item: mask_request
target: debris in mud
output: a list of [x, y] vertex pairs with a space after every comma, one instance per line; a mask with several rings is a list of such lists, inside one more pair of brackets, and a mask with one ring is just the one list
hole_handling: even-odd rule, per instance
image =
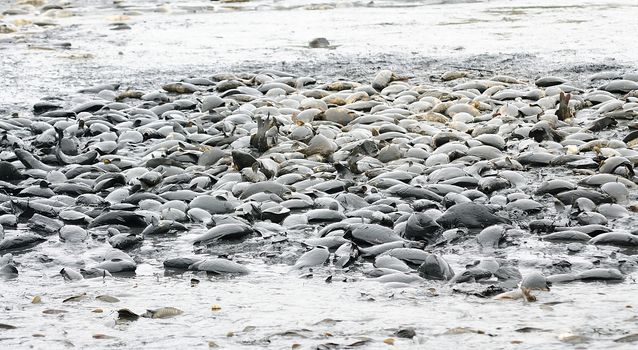
[[558, 339], [562, 342], [572, 344], [580, 344], [587, 343], [591, 341], [591, 338], [587, 337], [587, 336], [571, 333], [565, 333], [558, 335]]
[[390, 345], [394, 345], [395, 343], [395, 339], [393, 338], [387, 338], [383, 340], [384, 343]]
[[394, 333], [398, 338], [405, 338], [410, 339], [415, 337], [416, 336], [416, 332], [414, 328], [402, 328], [404, 329], [400, 329]]
[[116, 312], [118, 312], [118, 320], [123, 321], [135, 321], [141, 317], [137, 314], [128, 309], [120, 309]]
[[148, 310], [140, 316], [144, 317], [156, 319], [161, 319], [173, 317], [183, 314], [183, 311], [173, 307], [164, 307], [152, 310]]
[[87, 298], [87, 294], [85, 293], [81, 293], [83, 294], [72, 296], [67, 298], [62, 301], [64, 303], [73, 302], [77, 302], [83, 300]]
[[637, 342], [638, 340], [638, 334], [631, 334], [615, 339], [614, 338], [614, 342], [619, 343], [630, 343]]
[[46, 309], [41, 312], [44, 314], [51, 315], [55, 315], [67, 313], [69, 311], [57, 309]]
[[96, 299], [104, 302], [111, 303], [116, 303], [120, 301], [118, 298], [108, 295], [98, 295], [100, 296], [96, 296]]
[[111, 336], [104, 334], [98, 333], [100, 334], [94, 334], [92, 337], [95, 339], [116, 339], [116, 337], [112, 336]]
[[486, 334], [492, 336], [494, 335], [488, 334], [486, 332], [482, 330], [469, 327], [457, 327], [449, 329], [447, 331], [442, 334], [447, 335], [454, 335], [471, 333], [480, 334]]
[[311, 40], [308, 44], [309, 47], [312, 48], [328, 48], [330, 47], [330, 43], [326, 38], [320, 37], [321, 38], [316, 38]]

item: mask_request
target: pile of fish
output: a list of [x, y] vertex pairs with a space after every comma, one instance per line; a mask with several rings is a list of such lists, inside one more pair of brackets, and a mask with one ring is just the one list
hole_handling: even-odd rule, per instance
[[[598, 74], [579, 84], [549, 75], [528, 83], [509, 76], [484, 77], [464, 71], [447, 72], [425, 84], [417, 84], [388, 70], [379, 71], [370, 84], [343, 80], [326, 83], [273, 70], [256, 73], [212, 75], [168, 83], [159, 91], [140, 91], [114, 83], [85, 88], [70, 98], [48, 97], [35, 104], [31, 114], [0, 116], [0, 275], [17, 277], [23, 252], [49, 245], [75, 245], [99, 250], [97, 259], [84, 259], [80, 266], [60, 266], [60, 274], [69, 281], [136, 271], [149, 240], [162, 242], [165, 271], [196, 271], [225, 275], [248, 275], [251, 264], [288, 264], [303, 274], [324, 271], [373, 278], [394, 288], [427, 280], [488, 286], [478, 294], [534, 300], [528, 291], [548, 289], [550, 284], [582, 280], [622, 280], [636, 263], [638, 236], [634, 230], [636, 183], [634, 165], [638, 160], [638, 74]], [[545, 241], [554, 243], [559, 251], [586, 258], [601, 246], [619, 247], [595, 264], [573, 266], [566, 260], [555, 270], [531, 271], [524, 279], [514, 259], [508, 259], [508, 248], [534, 242], [545, 248]], [[448, 259], [468, 263], [455, 272]]]

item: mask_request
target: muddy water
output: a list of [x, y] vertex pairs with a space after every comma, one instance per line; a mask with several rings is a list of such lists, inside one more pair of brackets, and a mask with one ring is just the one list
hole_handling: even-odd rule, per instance
[[[72, 1], [71, 16], [46, 17], [56, 26], [16, 25], [16, 33], [0, 35], [0, 114], [26, 113], [30, 104], [44, 96], [70, 97], [79, 88], [105, 82], [118, 82], [141, 89], [158, 89], [161, 83], [189, 76], [199, 76], [231, 70], [239, 72], [271, 67], [326, 79], [338, 77], [368, 81], [379, 68], [389, 67], [422, 81], [454, 67], [506, 73], [530, 79], [547, 72], [584, 80], [591, 73], [601, 71], [630, 71], [638, 65], [638, 51], [631, 33], [636, 33], [638, 9], [633, 1], [566, 1], [555, 7], [551, 1], [522, 2], [504, 1], [471, 2], [411, 1], [342, 2], [316, 1], [264, 1], [232, 3], [193, 1], [125, 1], [114, 7], [112, 1]], [[454, 293], [451, 286], [432, 282], [396, 290], [364, 278], [357, 270], [346, 275], [328, 268], [315, 270], [311, 278], [289, 272], [294, 254], [273, 265], [251, 254], [235, 256], [253, 271], [246, 277], [229, 279], [192, 275], [164, 275], [163, 259], [191, 252], [190, 238], [204, 230], [195, 226], [190, 233], [175, 240], [146, 241], [140, 253], [136, 276], [65, 283], [58, 273], [60, 266], [89, 261], [103, 245], [95, 242], [88, 246], [57, 245], [38, 248], [18, 255], [21, 275], [15, 280], [0, 281], [0, 322], [18, 327], [12, 330], [0, 329], [0, 348], [206, 348], [214, 344], [227, 348], [292, 348], [296, 343], [305, 348], [335, 344], [384, 349], [391, 346], [382, 341], [391, 337], [400, 348], [565, 348], [633, 348], [612, 340], [638, 331], [635, 308], [636, 272], [629, 271], [625, 282], [617, 284], [575, 283], [555, 286], [550, 293], [541, 293], [537, 303], [501, 302]], [[546, 268], [569, 255], [564, 245], [531, 241], [498, 252], [501, 256], [518, 261], [522, 272]], [[136, 312], [170, 305], [184, 311], [184, 315], [164, 320], [142, 319], [131, 323], [115, 324], [116, 310], [124, 307]], [[590, 246], [579, 259], [569, 256], [577, 268], [589, 268], [618, 249]], [[461, 247], [444, 255], [458, 272], [468, 262], [489, 254]], [[313, 37], [327, 37], [336, 48], [313, 50], [304, 47]], [[22, 18], [33, 22], [42, 19], [33, 12], [2, 17], [3, 24]], [[415, 327], [416, 339], [398, 339], [393, 333], [404, 327]], [[95, 299], [99, 295], [111, 295], [121, 300], [113, 305]], [[127, 22], [131, 30], [111, 30], [114, 22]], [[63, 303], [66, 298], [86, 292], [86, 299]], [[32, 297], [41, 296], [42, 304], [32, 304]], [[192, 277], [201, 282], [191, 287]], [[63, 310], [58, 315], [46, 310]]]
[[[638, 14], [638, 4], [632, 1], [566, 1], [557, 6], [553, 1], [416, 1], [340, 2], [304, 1], [258, 1], [231, 3], [200, 1], [124, 1], [115, 6], [109, 1], [72, 1], [76, 6], [63, 12], [42, 16], [34, 12], [22, 15], [5, 15], [2, 21], [10, 24], [17, 20], [32, 22], [52, 22], [51, 26], [24, 25], [15, 27], [16, 33], [0, 35], [0, 83], [7, 88], [0, 90], [0, 105], [8, 109], [16, 105], [24, 108], [44, 95], [70, 94], [80, 87], [107, 81], [116, 81], [140, 88], [157, 86], [158, 82], [186, 76], [231, 70], [243, 71], [268, 67], [314, 76], [359, 78], [369, 77], [382, 67], [390, 67], [419, 79], [456, 67], [483, 69], [533, 78], [542, 73], [553, 72], [568, 75], [606, 70], [624, 70], [638, 62], [638, 50], [631, 34], [638, 32], [638, 24], [633, 20]], [[314, 37], [325, 37], [337, 48], [314, 50], [305, 47]], [[130, 25], [131, 30], [113, 30], [115, 22]]]
[[[479, 346], [493, 348], [513, 348], [531, 349], [539, 346], [572, 349], [574, 342], [580, 343], [588, 340], [597, 348], [618, 348], [619, 344], [611, 341], [630, 330], [635, 331], [635, 312], [629, 297], [635, 292], [635, 284], [605, 286], [594, 284], [579, 284], [556, 288], [539, 303], [496, 303], [491, 300], [447, 295], [446, 288], [436, 284], [393, 290], [371, 281], [324, 283], [320, 273], [315, 279], [304, 279], [286, 274], [287, 267], [275, 266], [252, 274], [247, 278], [231, 280], [203, 280], [197, 287], [190, 287], [189, 278], [147, 276], [142, 274], [133, 279], [120, 278], [103, 283], [97, 279], [68, 285], [58, 279], [40, 278], [31, 274], [3, 287], [3, 322], [9, 321], [20, 329], [2, 332], [3, 346], [25, 348], [29, 346], [60, 348], [73, 345], [80, 348], [107, 348], [117, 346], [154, 349], [174, 347], [207, 348], [209, 340], [228, 348], [290, 348], [295, 344], [302, 344], [304, 349], [327, 343], [350, 344], [363, 340], [369, 341], [362, 348], [385, 349], [390, 346], [382, 342], [400, 327], [414, 327], [418, 335], [413, 339], [396, 339], [395, 345], [405, 348], [437, 347], [442, 348]], [[115, 325], [116, 309], [124, 306], [138, 312], [169, 304], [184, 310], [184, 315], [165, 320], [143, 319], [126, 324]], [[121, 302], [112, 304], [94, 300], [95, 295], [115, 295]], [[82, 301], [62, 303], [63, 298], [87, 292], [88, 298]], [[42, 295], [43, 304], [30, 304], [35, 289]], [[66, 310], [62, 315], [47, 315], [42, 312], [47, 309]], [[93, 339], [96, 334], [105, 334], [115, 339]], [[211, 311], [213, 304], [221, 305], [221, 310]]]

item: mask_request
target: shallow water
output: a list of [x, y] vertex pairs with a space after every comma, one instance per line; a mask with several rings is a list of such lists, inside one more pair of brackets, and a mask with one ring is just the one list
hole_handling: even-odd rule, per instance
[[[334, 283], [326, 284], [319, 279], [305, 280], [280, 274], [281, 270], [254, 274], [249, 278], [230, 281], [204, 281], [197, 287], [191, 288], [187, 279], [140, 276], [134, 279], [121, 279], [104, 283], [97, 280], [69, 285], [48, 281], [35, 280], [44, 302], [40, 305], [30, 305], [31, 290], [25, 290], [30, 277], [9, 284], [16, 295], [3, 298], [5, 317], [21, 330], [4, 331], [3, 342], [6, 346], [61, 346], [68, 342], [80, 347], [113, 346], [119, 344], [129, 347], [164, 348], [171, 346], [201, 347], [211, 340], [222, 346], [256, 348], [265, 346], [283, 348], [298, 343], [308, 346], [329, 342], [349, 344], [363, 337], [371, 339], [365, 348], [387, 348], [382, 340], [391, 336], [397, 327], [414, 327], [419, 335], [414, 340], [398, 339], [397, 345], [414, 347], [437, 346], [448, 348], [459, 342], [471, 342], [475, 345], [507, 347], [512, 341], [522, 341], [516, 347], [531, 348], [539, 345], [560, 347], [559, 337], [569, 334], [578, 334], [593, 338], [596, 348], [614, 348], [619, 346], [610, 340], [633, 330], [626, 323], [635, 323], [635, 311], [623, 296], [628, 296], [636, 289], [630, 285], [605, 286], [603, 293], [584, 293], [603, 286], [574, 284], [568, 288], [556, 288], [551, 296], [536, 304], [502, 303], [459, 297], [432, 297], [422, 286], [401, 290], [389, 290], [373, 282]], [[137, 312], [168, 304], [185, 310], [185, 315], [167, 320], [142, 319], [127, 325], [114, 325], [115, 308], [126, 306]], [[102, 294], [114, 295], [122, 300], [116, 307], [92, 298]], [[79, 303], [61, 304], [62, 299], [86, 291], [88, 299]], [[454, 327], [470, 327], [485, 333], [444, 334]], [[69, 311], [61, 316], [41, 314], [45, 309], [61, 309]], [[108, 334], [116, 339], [100, 340], [92, 339], [93, 334]], [[522, 333], [520, 328], [533, 327], [542, 330]], [[280, 336], [285, 331], [297, 331], [301, 335]], [[211, 304], [220, 304], [221, 311], [210, 311]], [[99, 314], [91, 312], [97, 308], [104, 310]], [[602, 299], [592, 303], [591, 297]], [[546, 305], [549, 301], [561, 304]]]
[[[453, 67], [510, 74], [531, 80], [542, 74], [550, 73], [582, 80], [595, 71], [634, 71], [638, 62], [638, 50], [632, 34], [637, 32], [638, 5], [633, 1], [566, 1], [555, 7], [555, 1], [446, 1], [374, 1], [255, 1], [243, 3], [223, 3], [199, 1], [126, 1], [116, 8], [111, 1], [73, 1], [75, 16], [53, 18], [57, 27], [19, 26], [14, 34], [0, 34], [0, 114], [16, 113], [27, 114], [31, 104], [45, 96], [73, 97], [78, 88], [106, 82], [117, 82], [140, 89], [158, 89], [162, 83], [190, 76], [202, 76], [231, 70], [237, 72], [273, 68], [326, 79], [342, 78], [369, 81], [379, 69], [388, 67], [422, 82]], [[234, 255], [252, 270], [249, 276], [227, 279], [191, 275], [164, 275], [163, 259], [192, 252], [189, 238], [203, 229], [194, 227], [192, 232], [174, 239], [146, 240], [137, 257], [141, 261], [135, 277], [120, 277], [65, 283], [58, 273], [60, 267], [86, 264], [105, 242], [78, 246], [48, 243], [16, 256], [21, 274], [17, 279], [0, 281], [0, 322], [19, 327], [12, 330], [0, 329], [1, 348], [135, 348], [156, 349], [172, 347], [207, 348], [210, 341], [227, 348], [291, 348], [296, 343], [305, 348], [331, 343], [346, 345], [368, 339], [360, 348], [383, 349], [390, 347], [382, 341], [393, 337], [400, 348], [557, 348], [632, 348], [631, 344], [616, 344], [613, 340], [638, 331], [635, 308], [636, 272], [630, 269], [623, 284], [575, 283], [553, 286], [551, 293], [539, 293], [537, 303], [501, 302], [453, 293], [450, 286], [434, 282], [393, 289], [364, 277], [357, 271], [347, 274], [327, 268], [316, 270], [310, 279], [289, 271], [297, 251], [283, 257], [280, 263], [268, 264], [253, 252]], [[618, 248], [589, 246], [579, 257], [568, 255], [564, 245], [531, 240], [498, 251], [500, 257], [517, 260], [522, 272], [551, 268], [552, 263], [568, 257], [580, 269], [593, 266]], [[136, 312], [170, 305], [184, 311], [183, 315], [164, 320], [142, 319], [126, 324], [116, 324], [117, 309], [128, 308]], [[444, 256], [458, 272], [468, 262], [491, 253], [462, 248], [446, 251]], [[305, 46], [314, 37], [327, 37], [335, 49], [310, 49]], [[393, 332], [402, 327], [414, 327], [418, 336], [411, 340], [397, 338]], [[95, 296], [107, 294], [122, 300], [113, 304], [95, 300]], [[34, 14], [4, 16], [0, 22], [35, 18]], [[113, 22], [127, 22], [132, 29], [116, 31], [110, 29]], [[87, 292], [87, 299], [63, 304], [65, 298]], [[42, 314], [47, 308], [67, 311], [57, 315]], [[30, 303], [35, 295], [42, 297], [42, 304]], [[94, 339], [97, 334], [106, 334], [114, 339]], [[61, 42], [71, 43], [71, 49], [59, 48]], [[541, 329], [521, 333], [524, 326]], [[222, 306], [220, 311], [210, 310], [213, 303]], [[191, 288], [191, 277], [202, 281]], [[636, 258], [635, 252], [626, 252], [629, 260]], [[332, 284], [323, 281], [332, 274]], [[538, 174], [530, 173], [531, 184]]]
[[[289, 267], [277, 265], [267, 267], [250, 264], [254, 272], [248, 277], [227, 280], [202, 278], [198, 286], [191, 287], [188, 276], [165, 277], [155, 273], [151, 267], [139, 266], [137, 277], [63, 283], [60, 277], [49, 277], [27, 271], [18, 279], [2, 285], [3, 321], [21, 328], [2, 332], [3, 346], [63, 348], [69, 346], [94, 348], [119, 346], [154, 349], [181, 346], [192, 348], [206, 347], [209, 341], [229, 348], [289, 348], [296, 343], [306, 348], [326, 343], [349, 344], [362, 340], [369, 340], [362, 348], [383, 349], [388, 347], [382, 340], [391, 337], [398, 328], [413, 327], [418, 335], [413, 339], [396, 339], [395, 345], [408, 348], [439, 347], [443, 348], [476, 346], [531, 349], [542, 345], [557, 348], [572, 348], [568, 337], [580, 336], [589, 340], [585, 346], [600, 348], [619, 348], [612, 340], [636, 331], [632, 296], [635, 291], [635, 281], [612, 285], [576, 283], [554, 288], [551, 293], [541, 295], [538, 303], [502, 302], [449, 294], [449, 288], [435, 282], [410, 288], [390, 289], [370, 280], [340, 282], [336, 274], [331, 284], [324, 283], [325, 272], [321, 272], [311, 279], [302, 279], [288, 273]], [[137, 313], [171, 304], [185, 313], [172, 319], [144, 319], [124, 324], [115, 324], [116, 309], [126, 307]], [[113, 304], [95, 300], [97, 295], [112, 295], [121, 301]], [[63, 299], [87, 292], [85, 301], [62, 303]], [[46, 315], [42, 312], [48, 309], [68, 311], [59, 315]], [[42, 304], [31, 304], [31, 298], [36, 294], [42, 296]], [[93, 339], [95, 334], [106, 334], [114, 339]], [[219, 311], [210, 310], [213, 304], [221, 306]], [[587, 342], [583, 339], [574, 338], [574, 342]], [[525, 327], [535, 328], [525, 333]]]
[[[81, 87], [114, 80], [138, 88], [157, 87], [157, 82], [221, 71], [243, 71], [267, 68], [275, 68], [305, 75], [369, 80], [380, 68], [388, 67], [422, 80], [455, 67], [482, 69], [532, 78], [544, 73], [559, 73], [569, 76], [580, 73], [627, 69], [638, 64], [638, 50], [631, 34], [637, 32], [638, 4], [632, 1], [566, 1], [557, 6], [551, 1], [487, 1], [483, 2], [397, 1], [366, 2], [350, 1], [341, 2], [300, 0], [223, 3], [203, 1], [125, 1], [115, 8], [110, 1], [74, 1], [73, 17], [44, 18], [60, 25], [40, 27], [32, 25], [17, 27], [17, 33], [0, 35], [1, 68], [0, 83], [7, 88], [0, 90], [0, 106], [9, 111], [16, 105], [23, 108], [45, 95], [69, 94]], [[326, 37], [336, 49], [309, 49], [306, 44], [315, 37]], [[4, 16], [4, 23], [20, 19], [35, 21], [43, 18], [30, 15]], [[131, 30], [110, 30], [116, 21], [130, 24]], [[70, 43], [70, 49], [56, 48], [55, 43]]]

